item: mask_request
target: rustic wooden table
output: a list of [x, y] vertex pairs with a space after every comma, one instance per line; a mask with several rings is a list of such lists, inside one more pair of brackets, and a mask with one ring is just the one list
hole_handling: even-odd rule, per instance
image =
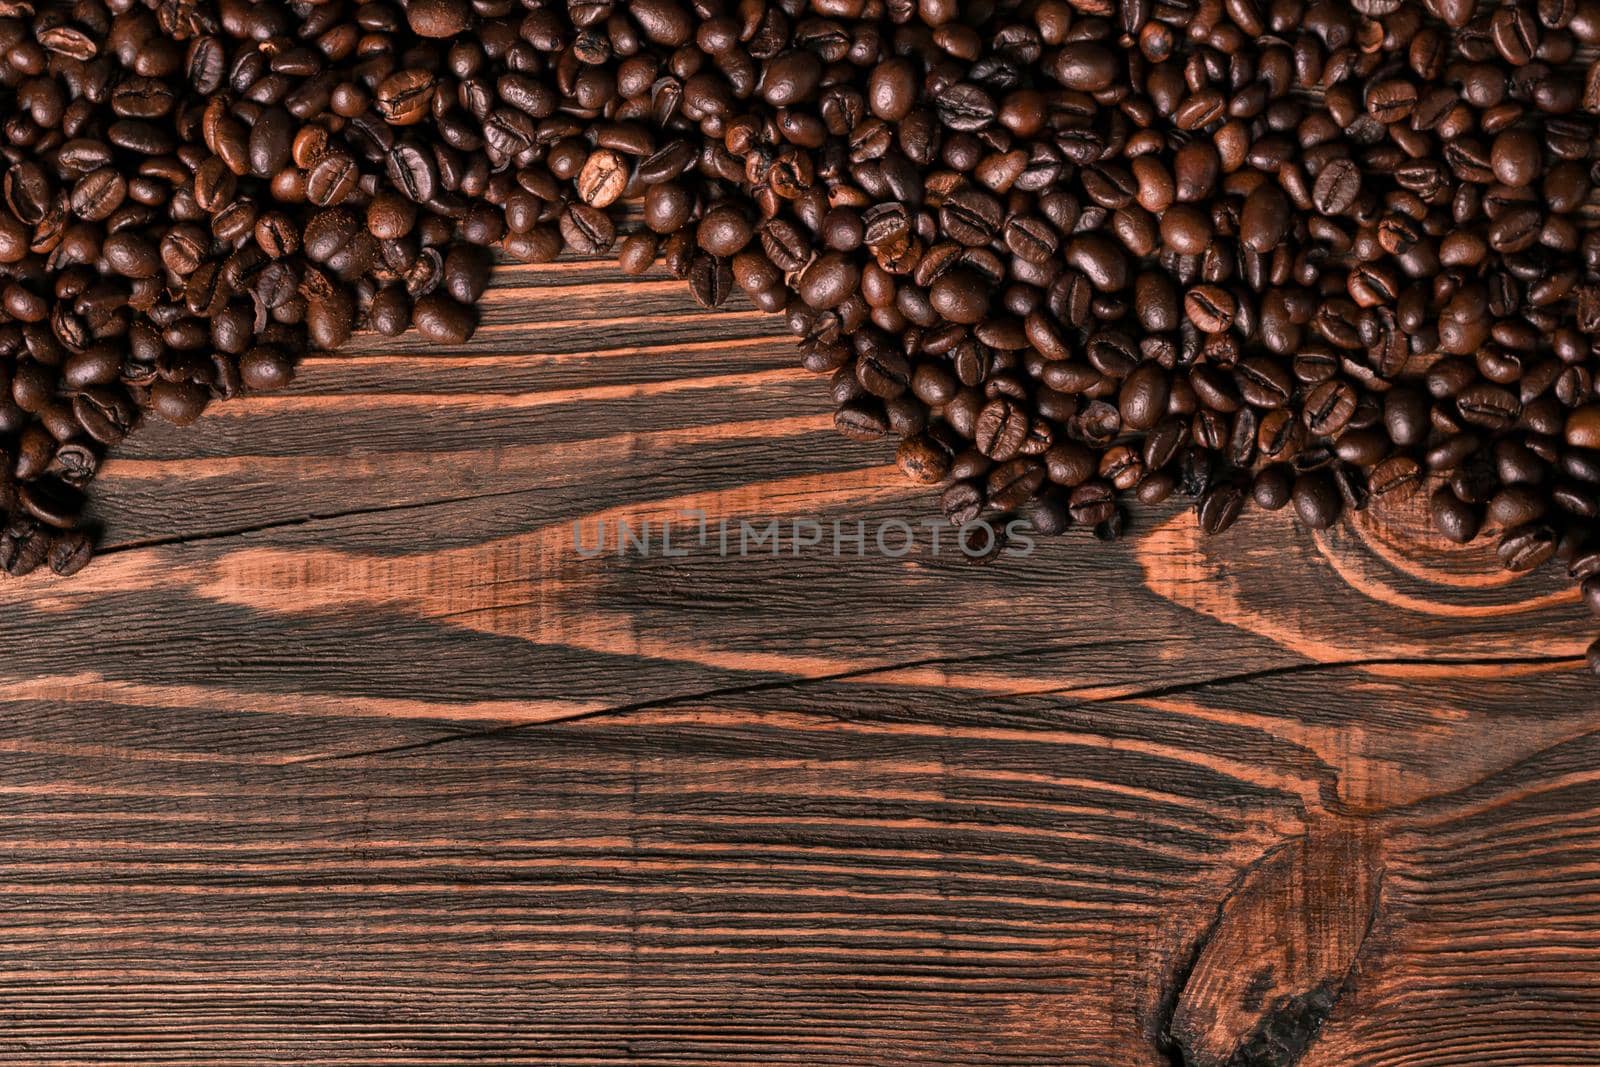
[[600, 263], [504, 272], [476, 341], [456, 352], [404, 341], [310, 362], [291, 392], [219, 406], [193, 430], [147, 429], [107, 467], [99, 498], [110, 549], [77, 580], [0, 583], [4, 774], [0, 781], [0, 1047], [11, 1064], [513, 1063], [886, 1065], [1596, 1065], [1600, 1044], [1600, 684], [1577, 668], [1592, 625], [1563, 581], [1500, 576], [1487, 551], [1429, 542], [1415, 514], [1362, 517], [1322, 536], [1264, 514], [1207, 543], [1185, 511], [1143, 515], [1129, 541], [1105, 547], [1078, 533], [984, 568], [920, 545], [910, 556], [660, 554], [580, 556], [572, 520], [662, 524], [696, 508], [716, 520], [921, 521], [934, 505], [888, 466], [888, 449], [838, 439], [820, 383], [800, 373], [777, 323], [742, 309], [702, 314], [668, 278], [630, 282]]

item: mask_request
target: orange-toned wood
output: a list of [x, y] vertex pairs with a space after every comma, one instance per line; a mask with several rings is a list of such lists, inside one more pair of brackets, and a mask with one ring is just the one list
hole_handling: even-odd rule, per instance
[[887, 449], [836, 437], [821, 383], [800, 373], [776, 323], [746, 310], [699, 313], [671, 280], [628, 281], [601, 263], [565, 263], [500, 275], [479, 338], [456, 352], [405, 340], [309, 361], [291, 392], [220, 406], [189, 431], [150, 427], [107, 464], [98, 499], [109, 551], [77, 580], [0, 583], [0, 1049], [13, 1064], [369, 1064], [1224, 1065], [1590, 1067], [1600, 1061], [1600, 691], [1578, 666], [1592, 623], [1557, 576], [1507, 579], [1484, 547], [1444, 548], [1410, 512], [1364, 515], [1324, 535], [1263, 514], [1208, 542], [1178, 509], [1139, 516], [1126, 543], [1106, 546], [1078, 533], [982, 568], [921, 548], [908, 556], [579, 555], [571, 524], [722, 518], [921, 523], [935, 505], [891, 468]]

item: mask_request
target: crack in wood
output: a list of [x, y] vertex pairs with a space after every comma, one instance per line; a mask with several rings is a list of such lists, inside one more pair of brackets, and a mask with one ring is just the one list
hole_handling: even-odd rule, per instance
[[[1013, 649], [958, 657], [940, 656], [889, 664], [874, 665], [854, 670], [801, 678], [789, 678], [671, 695], [536, 720], [512, 722], [481, 730], [461, 732], [404, 744], [359, 751], [315, 756], [287, 762], [291, 765], [314, 764], [377, 757], [433, 748], [446, 744], [496, 738], [551, 725], [560, 725], [681, 705], [698, 701], [786, 689], [794, 689], [837, 681], [854, 680], [897, 671], [940, 666], [952, 666], [1046, 653], [1068, 647], [1076, 649], [1120, 642], [1093, 642], [1086, 645], [1052, 645]], [[812, 712], [813, 716], [838, 721], [849, 721], [846, 715]]]
[[100, 546], [95, 553], [101, 557], [149, 548], [166, 547], [247, 536], [252, 534], [374, 514], [386, 514], [541, 492], [538, 487], [520, 487], [515, 489], [502, 490], [389, 505], [384, 505], [333, 512], [320, 512], [298, 517], [222, 529], [131, 540]]
[[[1183, 682], [1122, 693], [1089, 697], [1073, 702], [1073, 707], [1161, 698], [1221, 685], [1244, 684], [1281, 676], [1339, 669], [1358, 669], [1371, 667], [1441, 666], [1564, 666], [1582, 664], [1582, 657], [1549, 656], [1471, 657], [1465, 658], [1435, 657], [1363, 658], [1337, 661], [1290, 664], [1228, 675], [1221, 675], [1197, 681]], [[1076, 688], [1020, 692], [1011, 695], [1070, 696]]]
[[[676, 694], [532, 720], [509, 722], [485, 729], [455, 733], [399, 745], [308, 757], [289, 764], [312, 764], [387, 756], [435, 748], [442, 745], [503, 737], [552, 725], [562, 725], [739, 695], [799, 688], [839, 681], [856, 681], [878, 675], [929, 667], [952, 666], [1058, 651], [1064, 646], [1048, 645], [961, 657], [934, 657], [801, 678], [790, 678]], [[1074, 701], [1068, 708], [1123, 702], [1186, 693], [1268, 675], [1280, 675], [1376, 665], [1405, 665], [1409, 660], [1360, 660], [1343, 662], [1293, 665], [1257, 672], [1198, 680], [1149, 691]], [[1502, 659], [1450, 660], [1426, 661], [1483, 664], [1519, 664], [1548, 662], [1543, 658], [1507, 658]], [[1057, 695], [1057, 691], [1020, 690], [1015, 692], [994, 694], [995, 698]], [[1115, 641], [1066, 646], [1075, 649], [1119, 644]], [[847, 716], [808, 712], [817, 717], [847, 722]]]

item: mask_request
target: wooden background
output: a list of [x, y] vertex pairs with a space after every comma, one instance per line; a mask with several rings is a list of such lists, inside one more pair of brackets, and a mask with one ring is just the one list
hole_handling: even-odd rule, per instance
[[502, 272], [477, 339], [457, 352], [404, 340], [308, 363], [291, 392], [219, 406], [192, 430], [151, 427], [128, 443], [97, 485], [109, 549], [78, 579], [0, 582], [0, 1050], [7, 1064], [898, 1064], [1150, 1067], [1600, 1064], [1600, 684], [1578, 668], [1593, 627], [1563, 579], [1502, 577], [1486, 545], [1461, 549], [1427, 541], [1415, 513], [1362, 516], [1322, 536], [1261, 513], [1210, 543], [1178, 509], [1140, 515], [1135, 537], [1107, 547], [1078, 532], [987, 568], [921, 549], [907, 558], [578, 556], [571, 522], [710, 517], [921, 521], [936, 505], [889, 467], [889, 450], [837, 438], [821, 382], [800, 373], [777, 323], [747, 310], [700, 313], [672, 279], [626, 280], [602, 263]]

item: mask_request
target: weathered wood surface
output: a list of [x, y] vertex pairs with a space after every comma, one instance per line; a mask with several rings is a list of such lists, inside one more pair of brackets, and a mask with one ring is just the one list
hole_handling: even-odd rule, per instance
[[1429, 543], [1415, 514], [1364, 516], [1323, 536], [1261, 514], [1209, 543], [1178, 510], [1142, 517], [1128, 542], [1105, 547], [1078, 533], [984, 568], [920, 548], [904, 559], [828, 555], [580, 557], [571, 522], [670, 520], [693, 508], [717, 517], [921, 522], [933, 505], [888, 466], [887, 449], [837, 439], [820, 383], [798, 372], [775, 323], [747, 311], [696, 312], [672, 280], [627, 281], [602, 264], [563, 264], [501, 276], [477, 341], [457, 352], [402, 342], [309, 363], [292, 392], [221, 406], [190, 431], [149, 428], [108, 465], [98, 499], [111, 551], [78, 579], [0, 584], [0, 1052], [13, 1064], [505, 1063], [1094, 1065], [1596, 1065], [1600, 1057], [1600, 687], [1577, 668], [1591, 625], [1561, 580], [1503, 578], [1484, 549]]

